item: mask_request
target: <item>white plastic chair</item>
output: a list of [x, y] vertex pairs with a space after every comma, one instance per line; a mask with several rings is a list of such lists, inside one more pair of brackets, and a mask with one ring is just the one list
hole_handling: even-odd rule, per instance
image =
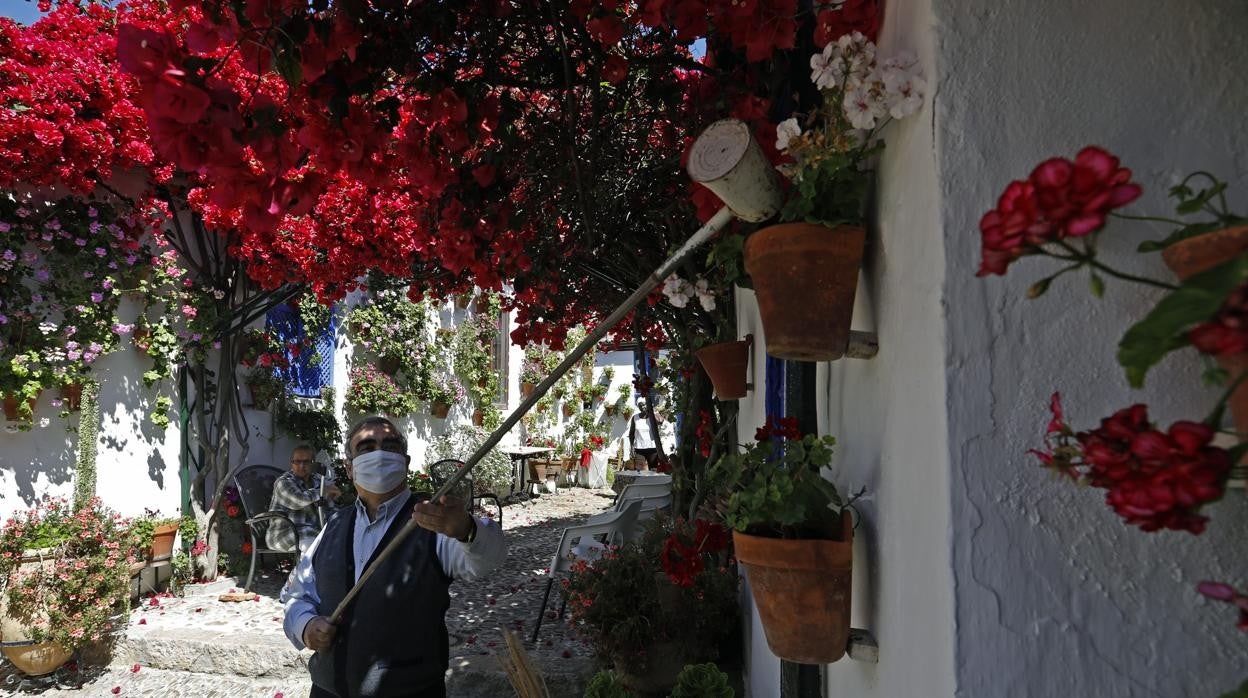
[[[550, 594], [557, 575], [570, 572], [573, 564], [578, 560], [596, 560], [608, 545], [617, 545], [632, 539], [634, 528], [643, 504], [642, 500], [634, 499], [620, 511], [598, 515], [598, 522], [568, 527], [563, 531], [558, 548], [548, 569], [548, 579], [532, 640], [536, 642]], [[560, 610], [561, 617], [566, 607], [566, 595]]]
[[[647, 521], [653, 517], [655, 511], [662, 509], [669, 509], [672, 504], [671, 482], [669, 477], [666, 483], [657, 483], [633, 484], [625, 487], [618, 496], [613, 510], [592, 516], [587, 520], [587, 524], [595, 524], [605, 521], [615, 513], [624, 510], [631, 502], [640, 501], [641, 505], [638, 515], [638, 522]], [[640, 533], [640, 527], [634, 526], [633, 535], [627, 536], [624, 541], [629, 542], [635, 540], [635, 534]]]

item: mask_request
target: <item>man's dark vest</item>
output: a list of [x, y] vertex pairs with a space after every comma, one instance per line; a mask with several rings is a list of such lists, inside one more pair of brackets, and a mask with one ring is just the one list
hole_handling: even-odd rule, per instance
[[[448, 664], [448, 636], [444, 618], [449, 605], [448, 589], [451, 579], [446, 576], [436, 554], [436, 533], [418, 527], [370, 578], [344, 614], [330, 650], [315, 653], [309, 664], [312, 683], [343, 698], [381, 698], [416, 694], [442, 684]], [[312, 562], [320, 604], [318, 612], [328, 617], [348, 592], [355, 580], [353, 543], [356, 512], [354, 507], [340, 511], [327, 525]], [[417, 498], [411, 497], [397, 514], [372, 557], [376, 556], [393, 539], [409, 519]]]

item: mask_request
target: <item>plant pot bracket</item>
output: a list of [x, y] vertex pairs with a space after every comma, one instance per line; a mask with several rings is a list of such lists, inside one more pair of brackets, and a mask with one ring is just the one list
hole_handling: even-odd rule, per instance
[[851, 331], [849, 337], [848, 343], [845, 354], [845, 358], [864, 359], [873, 359], [878, 353], [879, 348], [877, 334], [873, 332]]
[[872, 633], [868, 630], [856, 628], [851, 628], [849, 632], [847, 655], [850, 659], [867, 663], [878, 664], [879, 658], [879, 651], [878, 644]]

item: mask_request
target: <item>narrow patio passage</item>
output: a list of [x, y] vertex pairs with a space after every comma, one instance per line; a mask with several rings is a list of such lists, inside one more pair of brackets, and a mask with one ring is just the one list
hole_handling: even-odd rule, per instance
[[[220, 594], [239, 589], [240, 583], [227, 580], [189, 587], [184, 596], [144, 597], [130, 615], [128, 627], [108, 666], [91, 668], [81, 661], [55, 673], [55, 681], [9, 684], [11, 665], [0, 666], [0, 687], [17, 695], [133, 696], [177, 698], [303, 698], [311, 688], [305, 665], [312, 652], [294, 650], [281, 631], [282, 610], [276, 599], [285, 576], [270, 571], [255, 584], [259, 600], [233, 603], [217, 601]], [[504, 507], [504, 528], [510, 550], [505, 564], [487, 579], [453, 584], [447, 620], [452, 645], [447, 695], [454, 698], [499, 698], [515, 695], [493, 653], [504, 651], [502, 629], [514, 629], [523, 639], [536, 667], [541, 671], [554, 697], [579, 697], [597, 668], [589, 649], [566, 623], [557, 621], [558, 601], [553, 597], [537, 643], [528, 642], [544, 590], [545, 572], [563, 529], [607, 508], [612, 502], [610, 489], [569, 488]]]

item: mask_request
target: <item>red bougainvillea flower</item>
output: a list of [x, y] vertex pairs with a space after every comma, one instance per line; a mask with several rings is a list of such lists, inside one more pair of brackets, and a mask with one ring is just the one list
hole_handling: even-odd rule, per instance
[[1234, 605], [1240, 612], [1236, 628], [1248, 633], [1248, 595], [1225, 583], [1206, 581], [1200, 583], [1197, 587], [1197, 591], [1208, 598]]
[[1090, 146], [1080, 150], [1073, 162], [1064, 158], [1052, 158], [1037, 166], [1026, 181], [1013, 181], [999, 199], [997, 207], [984, 215], [980, 222], [983, 255], [979, 275], [1004, 274], [1010, 262], [1025, 254], [1039, 252], [1042, 245], [1070, 237], [1083, 237], [1103, 229], [1109, 212], [1136, 200], [1142, 193], [1141, 186], [1130, 181], [1131, 170], [1119, 166], [1119, 159], [1102, 148]]
[[872, 42], [876, 40], [880, 24], [880, 15], [876, 0], [845, 0], [839, 7], [821, 10], [816, 17], [816, 25], [814, 38], [816, 46], [821, 48], [845, 35], [851, 34], [855, 31], [860, 32]]
[[1188, 337], [1194, 347], [1203, 353], [1215, 356], [1226, 356], [1239, 354], [1248, 351], [1248, 283], [1244, 283], [1232, 292], [1212, 319], [1195, 327], [1189, 332]]
[[1055, 393], [1049, 404], [1053, 415], [1046, 433], [1046, 450], [1031, 450], [1044, 465], [1072, 478], [1106, 490], [1106, 503], [1128, 523], [1149, 532], [1164, 529], [1181, 530], [1196, 534], [1202, 533], [1209, 519], [1199, 513], [1202, 506], [1223, 497], [1232, 463], [1228, 451], [1210, 444], [1216, 432], [1205, 424], [1180, 420], [1163, 433], [1148, 422], [1147, 406], [1139, 404], [1120, 410], [1102, 421], [1096, 430], [1074, 433], [1063, 421], [1059, 395]]

